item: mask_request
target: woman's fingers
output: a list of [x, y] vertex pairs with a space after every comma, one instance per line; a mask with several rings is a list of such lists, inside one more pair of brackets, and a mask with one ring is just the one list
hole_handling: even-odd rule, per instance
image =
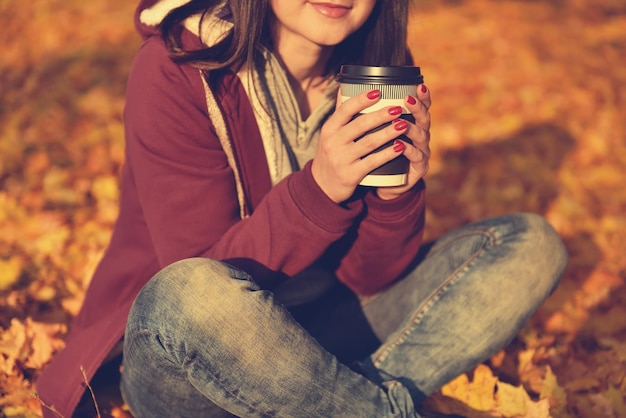
[[415, 124], [410, 124], [405, 135], [412, 141], [412, 147], [405, 152], [405, 156], [413, 162], [418, 162], [430, 158], [430, 149], [429, 145], [430, 139], [430, 117], [429, 108], [431, 104], [430, 92], [426, 86], [423, 84], [416, 88], [416, 97], [410, 96], [406, 97], [406, 107], [412, 114], [415, 119]]
[[387, 126], [362, 138], [354, 144], [356, 152], [356, 157], [355, 161], [362, 167], [361, 171], [369, 172], [375, 169], [399, 155], [403, 149], [394, 149], [395, 143], [385, 147], [384, 149], [380, 150], [381, 146], [388, 144], [396, 138], [407, 132], [411, 125], [406, 120], [400, 119], [396, 119]]
[[423, 84], [417, 87], [416, 96], [408, 96], [405, 101], [408, 110], [411, 112], [415, 119], [415, 124], [426, 130], [430, 130], [430, 115], [429, 110], [431, 103], [430, 93], [426, 86]]
[[430, 91], [425, 84], [421, 84], [417, 89], [417, 97], [423, 104], [426, 108], [426, 110], [429, 110], [431, 106], [431, 100]]
[[391, 106], [381, 107], [376, 110], [366, 109], [379, 102], [380, 91], [372, 90], [353, 97], [340, 104], [321, 129], [316, 153], [312, 167], [313, 176], [320, 187], [332, 200], [339, 202], [350, 197], [360, 180], [372, 169], [376, 168], [371, 161], [361, 162], [363, 157], [397, 136], [400, 132], [394, 129], [391, 122], [399, 117], [402, 112], [401, 106]]
[[[403, 154], [412, 162], [407, 189], [424, 175], [428, 167], [428, 159], [430, 155], [429, 140], [430, 117], [429, 108], [431, 103], [429, 90], [423, 85], [419, 85], [414, 96], [408, 96], [403, 106], [384, 106], [380, 102], [380, 90], [374, 90], [363, 92], [342, 102], [341, 96], [337, 96], [337, 108], [324, 125], [321, 131], [316, 155], [313, 162], [313, 175], [318, 184], [332, 200], [339, 202], [350, 197], [360, 180], [369, 172], [398, 156]], [[415, 124], [401, 119], [404, 107], [414, 116]], [[381, 150], [381, 147], [397, 138], [406, 138], [406, 142], [396, 140], [394, 144]], [[406, 188], [395, 188], [394, 193], [402, 193]]]
[[338, 92], [336, 109], [333, 115], [328, 119], [332, 126], [340, 127], [348, 124], [353, 117], [369, 107], [375, 105], [380, 99], [381, 95], [380, 90], [372, 90], [363, 92], [342, 102], [342, 97], [340, 92]]
[[430, 138], [430, 131], [423, 128], [417, 124], [409, 124], [408, 128], [405, 134], [407, 138], [411, 140], [413, 147], [423, 152], [426, 157], [430, 157], [430, 150], [429, 146]]
[[415, 123], [409, 123], [404, 133], [405, 137], [409, 139], [411, 143], [397, 140], [387, 153], [390, 154], [395, 150], [399, 153], [403, 154], [410, 162], [410, 166], [407, 184], [403, 186], [389, 187], [385, 188], [377, 188], [376, 192], [381, 199], [387, 200], [396, 198], [412, 188], [419, 180], [425, 176], [429, 168], [429, 159], [431, 154], [430, 145], [430, 116], [429, 109], [431, 105], [430, 90], [423, 84], [417, 87], [415, 96], [408, 96], [405, 101], [405, 105], [415, 119]]

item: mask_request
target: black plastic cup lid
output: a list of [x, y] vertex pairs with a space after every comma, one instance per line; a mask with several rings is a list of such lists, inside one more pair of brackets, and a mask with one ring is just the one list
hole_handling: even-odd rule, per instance
[[420, 67], [408, 66], [372, 66], [350, 65], [342, 65], [336, 80], [341, 83], [352, 84], [368, 83], [389, 84], [402, 84], [417, 85], [423, 83], [423, 77], [421, 74]]

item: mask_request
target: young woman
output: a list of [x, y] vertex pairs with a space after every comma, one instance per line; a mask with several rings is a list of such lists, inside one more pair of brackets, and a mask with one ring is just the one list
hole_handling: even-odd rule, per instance
[[[397, 118], [401, 107], [388, 106], [353, 120], [353, 116], [380, 100], [380, 92], [372, 89], [338, 105], [335, 76], [341, 64], [400, 65], [410, 64], [405, 44], [408, 0], [183, 0], [171, 1], [143, 0], [138, 8], [137, 25], [145, 39], [129, 78], [125, 116], [127, 144], [120, 213], [109, 249], [96, 272], [65, 348], [39, 379], [40, 396], [68, 417], [83, 392], [81, 365], [90, 377], [123, 338], [122, 394], [136, 417], [202, 417], [225, 416], [260, 417], [414, 417], [420, 402], [448, 381], [486, 359], [509, 342], [556, 285], [568, 258], [558, 235], [541, 217], [529, 214], [507, 215], [468, 225], [426, 246], [421, 243], [424, 220], [424, 179], [429, 160], [430, 91], [422, 84], [403, 103], [414, 116], [415, 124]], [[402, 154], [411, 162], [407, 185], [379, 188], [357, 186], [368, 171]], [[410, 138], [373, 155], [368, 152], [401, 135]], [[355, 139], [386, 123], [385, 128]]]

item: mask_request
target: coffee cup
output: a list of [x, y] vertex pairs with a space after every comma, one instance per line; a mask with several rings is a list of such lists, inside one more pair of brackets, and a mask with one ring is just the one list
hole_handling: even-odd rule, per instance
[[[415, 96], [417, 86], [423, 83], [423, 77], [420, 71], [420, 67], [406, 66], [378, 66], [342, 65], [337, 77], [340, 87], [340, 94], [342, 103], [348, 99], [355, 96], [364, 91], [377, 90], [381, 92], [380, 100], [373, 105], [361, 111], [356, 117], [375, 111], [388, 106], [399, 106], [403, 109], [399, 118], [415, 123], [415, 119], [403, 103], [407, 95]], [[383, 187], [398, 186], [406, 184], [409, 167], [409, 160], [402, 154], [367, 174], [359, 184], [365, 186]], [[393, 144], [393, 139], [372, 152], [377, 152]], [[397, 137], [405, 142], [412, 143], [404, 134]], [[388, 123], [369, 132], [384, 128]]]

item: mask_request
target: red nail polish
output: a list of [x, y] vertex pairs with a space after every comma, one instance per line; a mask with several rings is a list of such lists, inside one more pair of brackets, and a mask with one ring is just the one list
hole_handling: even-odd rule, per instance
[[373, 100], [379, 98], [381, 94], [380, 90], [372, 90], [367, 93], [367, 97], [371, 100]]
[[388, 111], [390, 115], [398, 115], [402, 113], [402, 108], [399, 106], [390, 107]]
[[400, 119], [396, 121], [394, 121], [394, 129], [398, 131], [401, 131], [405, 129], [408, 125], [407, 121], [403, 120], [404, 119]]
[[404, 151], [406, 147], [404, 143], [398, 140], [395, 140], [394, 142], [393, 149], [394, 151], [399, 153], [400, 152]]
[[415, 105], [416, 103], [416, 99], [412, 96], [408, 96], [407, 98], [407, 102], [411, 105]]
[[425, 85], [423, 84], [422, 83], [421, 89], [422, 93], [426, 93], [428, 91]]

